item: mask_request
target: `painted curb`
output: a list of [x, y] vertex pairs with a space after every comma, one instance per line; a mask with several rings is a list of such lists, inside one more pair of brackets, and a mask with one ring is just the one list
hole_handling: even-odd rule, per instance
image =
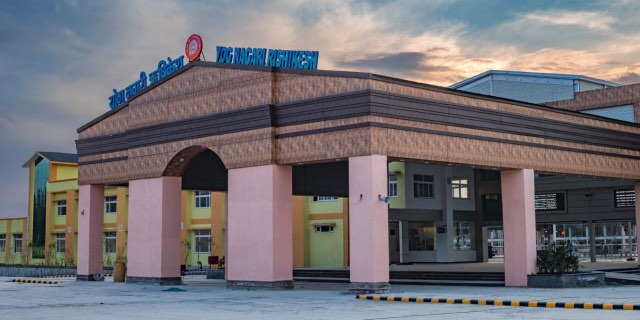
[[59, 284], [62, 282], [58, 281], [39, 280], [27, 279], [12, 279], [11, 282], [23, 283], [40, 284]]
[[554, 308], [577, 309], [590, 309], [613, 310], [640, 310], [640, 305], [627, 304], [593, 303], [587, 302], [583, 303], [571, 302], [539, 301], [500, 300], [474, 299], [464, 299], [442, 298], [434, 297], [430, 298], [420, 297], [400, 297], [390, 296], [368, 295], [356, 295], [356, 299], [363, 300], [398, 302], [436, 303], [453, 304], [487, 305], [496, 306], [528, 307], [537, 308]]

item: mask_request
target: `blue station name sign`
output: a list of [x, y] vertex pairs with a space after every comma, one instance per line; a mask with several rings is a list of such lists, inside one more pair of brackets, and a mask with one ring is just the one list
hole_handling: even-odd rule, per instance
[[263, 48], [217, 46], [216, 49], [217, 62], [220, 63], [275, 67], [305, 69], [317, 69], [319, 53], [318, 51], [294, 50], [269, 49]]
[[184, 66], [184, 56], [181, 56], [174, 60], [169, 57], [166, 61], [162, 60], [158, 63], [157, 68], [148, 75], [148, 82], [147, 81], [147, 74], [141, 70], [139, 79], [124, 89], [120, 90], [113, 89], [113, 95], [109, 99], [109, 105], [110, 109], [114, 109], [123, 104], [133, 96], [147, 87], [147, 83], [151, 85], [165, 78], [179, 69]]

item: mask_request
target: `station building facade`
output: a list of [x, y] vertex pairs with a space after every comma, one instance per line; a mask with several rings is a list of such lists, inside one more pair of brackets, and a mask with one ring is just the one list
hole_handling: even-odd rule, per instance
[[[571, 241], [577, 246], [581, 259], [593, 261], [608, 260], [629, 260], [637, 256], [637, 231], [634, 210], [635, 201], [632, 181], [606, 179], [595, 179], [587, 177], [540, 174], [536, 176], [537, 235], [539, 248], [557, 240]], [[545, 103], [550, 106], [633, 123], [637, 123], [640, 102], [634, 93], [638, 88], [638, 84], [625, 85], [580, 75], [491, 70], [449, 86], [454, 89], [533, 103]], [[502, 254], [503, 241], [499, 207], [489, 206], [493, 212], [487, 212], [486, 225], [496, 224], [488, 227], [488, 242], [498, 255]], [[480, 197], [499, 197], [499, 188], [494, 185], [491, 193], [491, 183], [483, 182], [483, 188], [487, 194]]]
[[[77, 155], [68, 153], [50, 152], [36, 152], [22, 165], [29, 170], [29, 204], [28, 217], [0, 219], [0, 263], [60, 266], [75, 266], [77, 261], [78, 184]], [[346, 199], [336, 197], [294, 197], [293, 214], [295, 218], [293, 228], [296, 246], [294, 253], [294, 267], [344, 267], [348, 262], [348, 248], [343, 247], [348, 241], [348, 224]], [[225, 193], [202, 190], [182, 190], [181, 195], [180, 243], [181, 247], [180, 263], [189, 268], [202, 266], [208, 267], [208, 256], [224, 257], [224, 231]], [[110, 268], [119, 257], [127, 259], [128, 188], [124, 186], [108, 186], [104, 191], [103, 252], [103, 265]]]
[[[123, 105], [80, 127], [76, 143], [79, 157], [78, 279], [88, 279], [102, 267], [101, 249], [104, 215], [102, 208], [105, 187], [128, 186], [128, 282], [174, 283], [179, 280], [180, 190], [206, 190], [225, 193], [227, 282], [230, 287], [291, 287], [294, 251], [300, 252], [292, 226], [301, 221], [292, 214], [296, 196], [349, 198], [341, 204], [347, 206], [348, 244], [348, 257], [352, 290], [388, 290], [390, 233], [398, 236], [398, 258], [434, 259], [444, 262], [479, 254], [452, 250], [469, 247], [461, 231], [459, 241], [452, 230], [478, 230], [478, 224], [469, 225], [470, 212], [478, 212], [478, 190], [466, 192], [474, 199], [459, 199], [468, 175], [476, 179], [487, 171], [497, 175], [505, 240], [505, 274], [507, 286], [526, 286], [526, 274], [535, 273], [536, 236], [535, 173], [606, 178], [629, 181], [638, 194], [640, 158], [639, 125], [561, 109], [459, 91], [366, 73], [267, 68], [192, 61], [174, 74], [140, 92]], [[402, 186], [411, 192], [386, 202], [392, 175], [399, 191]], [[336, 230], [337, 222], [314, 222], [313, 230]], [[411, 248], [439, 248], [433, 253], [412, 253]], [[399, 223], [395, 231], [390, 230], [390, 219]], [[478, 238], [481, 231], [466, 237]]]

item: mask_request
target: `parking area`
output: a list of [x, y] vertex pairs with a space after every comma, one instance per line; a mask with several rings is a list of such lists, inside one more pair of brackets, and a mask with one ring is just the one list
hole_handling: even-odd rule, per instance
[[[474, 319], [639, 319], [640, 311], [563, 309], [454, 304], [413, 303], [357, 300], [355, 295], [347, 294], [345, 284], [297, 282], [295, 290], [279, 291], [258, 291], [228, 290], [223, 280], [208, 280], [201, 276], [187, 276], [182, 286], [153, 286], [113, 283], [109, 277], [106, 282], [78, 282], [71, 278], [42, 278], [61, 282], [57, 284], [46, 284], [11, 282], [13, 278], [0, 278], [0, 314], [7, 319], [50, 319], [54, 318], [77, 319], [253, 319], [263, 318], [284, 319], [437, 319], [444, 317]], [[562, 301], [625, 304], [640, 304], [639, 288], [635, 286], [616, 286], [603, 288], [555, 289], [501, 288], [444, 286], [399, 286], [393, 286], [391, 295], [411, 297], [436, 297], [450, 299], [491, 299], [533, 301]]]

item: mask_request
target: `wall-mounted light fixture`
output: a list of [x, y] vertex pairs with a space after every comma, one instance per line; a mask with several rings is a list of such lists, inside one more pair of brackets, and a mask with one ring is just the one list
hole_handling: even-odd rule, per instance
[[388, 205], [389, 203], [390, 205], [391, 198], [388, 196], [382, 196], [380, 193], [379, 196], [379, 200], [384, 202], [384, 203]]

